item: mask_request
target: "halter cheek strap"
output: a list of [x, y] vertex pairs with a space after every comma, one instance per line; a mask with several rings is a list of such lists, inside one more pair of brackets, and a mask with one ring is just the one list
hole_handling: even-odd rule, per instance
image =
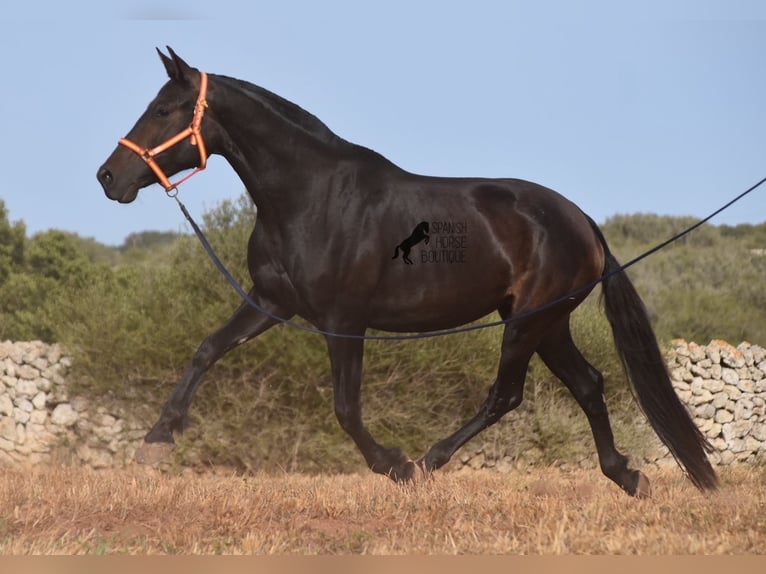
[[[208, 106], [206, 99], [208, 80], [206, 72], [200, 72], [200, 89], [190, 126], [152, 149], [145, 148], [126, 138], [120, 138], [119, 143], [136, 153], [152, 170], [168, 194], [173, 190], [177, 190], [177, 186], [184, 182], [197, 173], [206, 168], [207, 154], [200, 128], [203, 117]], [[156, 162], [154, 158], [161, 153], [173, 147], [188, 137], [191, 145], [197, 146], [200, 158], [200, 165], [189, 174], [174, 182], [170, 182], [168, 177]]]

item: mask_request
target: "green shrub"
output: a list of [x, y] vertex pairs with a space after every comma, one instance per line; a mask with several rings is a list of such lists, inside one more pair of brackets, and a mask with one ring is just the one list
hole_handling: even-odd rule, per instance
[[[112, 268], [91, 262], [79, 281], [65, 281], [49, 292], [41, 313], [35, 312], [33, 302], [21, 306], [28, 311], [27, 325], [41, 324], [76, 354], [73, 378], [80, 392], [122, 402], [144, 419], [148, 430], [200, 342], [227, 318], [240, 301], [193, 236], [167, 237], [151, 236], [145, 249], [137, 240]], [[324, 338], [279, 325], [224, 357], [210, 372], [190, 411], [191, 426], [179, 441], [179, 458], [186, 463], [231, 465], [246, 469], [326, 470], [362, 469], [363, 460], [334, 418], [329, 364]], [[500, 327], [436, 339], [399, 342], [370, 341], [366, 344], [363, 404], [365, 423], [383, 444], [400, 445], [413, 456], [422, 455], [433, 442], [450, 434], [478, 411], [496, 374], [501, 333]], [[636, 265], [629, 271], [651, 313], [661, 341], [678, 336], [703, 342], [713, 338], [765, 340], [764, 259], [751, 253], [739, 235], [722, 233], [707, 225], [686, 240]], [[524, 405], [508, 417], [509, 425], [499, 425], [478, 439], [516, 457], [532, 447], [543, 452], [547, 460], [578, 459], [595, 452], [586, 419], [565, 388], [535, 359], [528, 374]], [[638, 455], [646, 441], [645, 427], [636, 426], [640, 416], [628, 390], [607, 323], [596, 302], [599, 290], [573, 314], [573, 335], [586, 358], [603, 373], [617, 444]], [[247, 287], [246, 244], [256, 217], [248, 199], [225, 203], [204, 215], [203, 225], [211, 244], [238, 281]], [[686, 220], [645, 215], [612, 219], [603, 227], [616, 253], [625, 261], [688, 224]], [[31, 300], [37, 297], [35, 288], [27, 284]]]
[[[705, 225], [688, 235], [683, 242], [672, 244], [632, 267], [629, 273], [650, 312], [656, 332], [662, 343], [678, 337], [704, 344], [713, 339], [723, 339], [737, 344], [743, 340], [766, 341], [766, 292], [761, 288], [766, 280], [766, 257], [755, 250], [752, 242], [710, 226]], [[689, 219], [642, 215], [631, 217], [624, 216], [608, 220], [603, 229], [616, 254], [623, 263], [653, 245], [659, 243], [694, 221]], [[644, 224], [662, 234], [651, 241], [651, 235], [640, 230]], [[632, 219], [639, 231], [630, 232]]]

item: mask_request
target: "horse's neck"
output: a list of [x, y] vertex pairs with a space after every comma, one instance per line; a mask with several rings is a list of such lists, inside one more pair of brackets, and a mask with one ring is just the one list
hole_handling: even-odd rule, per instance
[[332, 169], [351, 145], [334, 135], [318, 120], [295, 105], [254, 86], [226, 78], [216, 80], [215, 99], [210, 98], [209, 105], [214, 112], [224, 135], [216, 151], [227, 160], [242, 180], [259, 209], [269, 204], [307, 201], [299, 195], [310, 188], [306, 182], [320, 178], [323, 171]]

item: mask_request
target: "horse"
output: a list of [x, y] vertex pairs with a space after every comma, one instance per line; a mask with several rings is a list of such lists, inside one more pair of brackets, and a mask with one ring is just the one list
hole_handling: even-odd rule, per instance
[[426, 221], [421, 221], [414, 229], [408, 237], [396, 246], [392, 259], [397, 259], [400, 249], [402, 252], [402, 259], [407, 264], [414, 264], [409, 257], [412, 248], [423, 240], [427, 245], [430, 239], [429, 232], [429, 223]]
[[[712, 449], [675, 393], [642, 300], [609, 247], [598, 225], [571, 201], [547, 187], [521, 179], [455, 178], [419, 175], [405, 171], [377, 152], [339, 137], [319, 119], [292, 102], [250, 82], [193, 68], [168, 47], [168, 55], [157, 49], [169, 79], [96, 174], [107, 198], [124, 204], [134, 201], [141, 189], [159, 181], [168, 192], [178, 192], [168, 178], [185, 169], [201, 170], [212, 153], [224, 157], [244, 184], [257, 209], [257, 222], [248, 241], [249, 297], [260, 309], [243, 302], [219, 328], [201, 342], [135, 457], [148, 463], [169, 455], [174, 445], [173, 434], [184, 429], [192, 400], [207, 370], [228, 351], [253, 339], [285, 318], [300, 316], [324, 333], [332, 376], [334, 412], [341, 427], [355, 443], [369, 468], [402, 484], [424, 479], [448, 462], [460, 447], [522, 403], [527, 365], [535, 352], [571, 393], [589, 421], [602, 473], [627, 493], [638, 498], [651, 496], [650, 480], [616, 448], [605, 402], [603, 375], [582, 356], [570, 333], [570, 314], [601, 281], [603, 305], [629, 385], [652, 428], [696, 488], [714, 490], [718, 479], [706, 455]], [[425, 333], [455, 328], [496, 312], [504, 323], [497, 375], [479, 411], [415, 461], [395, 446], [383, 446], [370, 434], [363, 421], [360, 394], [365, 334], [368, 329], [399, 333]], [[412, 230], [411, 214], [428, 221], [460, 222], [470, 234], [461, 264], [403, 265], [391, 260], [389, 247]]]

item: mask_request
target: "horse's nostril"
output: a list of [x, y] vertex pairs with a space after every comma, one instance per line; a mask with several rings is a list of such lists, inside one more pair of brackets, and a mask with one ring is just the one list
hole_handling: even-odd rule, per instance
[[101, 168], [97, 174], [97, 178], [100, 183], [105, 186], [111, 185], [113, 183], [114, 179], [113, 175], [109, 169], [105, 168]]

